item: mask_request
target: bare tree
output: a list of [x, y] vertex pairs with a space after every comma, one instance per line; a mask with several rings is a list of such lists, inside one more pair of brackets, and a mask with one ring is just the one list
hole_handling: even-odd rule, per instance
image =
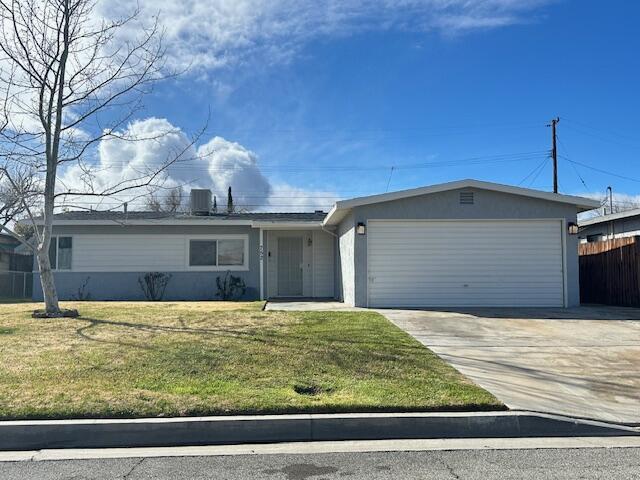
[[161, 212], [162, 210], [162, 205], [156, 194], [152, 193], [150, 193], [145, 199], [145, 205], [146, 209], [152, 212]]
[[[5, 99], [0, 124], [0, 166], [5, 182], [18, 192], [22, 189], [16, 172], [27, 172], [35, 178], [28, 195], [16, 194], [26, 219], [35, 226], [34, 253], [38, 263], [47, 316], [62, 315], [48, 254], [55, 210], [63, 206], [73, 206], [78, 199], [100, 199], [143, 188], [148, 189], [159, 188], [166, 176], [165, 169], [180, 160], [196, 141], [155, 164], [137, 168], [119, 180], [107, 185], [97, 179], [98, 170], [94, 161], [98, 144], [109, 139], [125, 141], [154, 140], [147, 138], [135, 137], [123, 128], [141, 108], [141, 98], [157, 80], [167, 76], [163, 63], [162, 35], [155, 20], [147, 27], [138, 29], [138, 38], [118, 38], [123, 26], [140, 20], [140, 13], [137, 9], [127, 17], [113, 21], [95, 20], [93, 0], [0, 0], [0, 91]], [[60, 168], [77, 167], [79, 181], [70, 186], [62, 184], [59, 174]], [[30, 205], [35, 194], [40, 211], [34, 211]], [[6, 223], [0, 228], [18, 237]]]
[[182, 207], [183, 197], [183, 190], [181, 186], [170, 189], [164, 201], [164, 210], [171, 213], [175, 213], [179, 211]]
[[145, 208], [150, 211], [155, 212], [159, 212], [176, 213], [182, 210], [183, 202], [183, 190], [181, 185], [170, 189], [165, 195], [163, 200], [154, 192], [149, 193], [145, 198]]
[[612, 211], [608, 201], [609, 200], [605, 200], [603, 208], [603, 214], [619, 213], [640, 208], [640, 202], [635, 201], [631, 200], [614, 200], [613, 207]]
[[[39, 193], [33, 185], [34, 181], [33, 176], [16, 173], [10, 177], [6, 174], [3, 168], [0, 168], [0, 224], [3, 230], [11, 230], [13, 235], [17, 237], [20, 235], [14, 227], [10, 228], [16, 219], [23, 217], [26, 212], [25, 203], [23, 199], [27, 200], [26, 204], [33, 206], [33, 202]], [[21, 240], [27, 240], [26, 237]]]

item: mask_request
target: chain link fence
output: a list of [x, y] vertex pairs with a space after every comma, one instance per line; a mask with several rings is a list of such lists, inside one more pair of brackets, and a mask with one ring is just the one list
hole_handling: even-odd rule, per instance
[[33, 291], [33, 272], [7, 271], [0, 271], [0, 298], [13, 299], [18, 299], [31, 298]]

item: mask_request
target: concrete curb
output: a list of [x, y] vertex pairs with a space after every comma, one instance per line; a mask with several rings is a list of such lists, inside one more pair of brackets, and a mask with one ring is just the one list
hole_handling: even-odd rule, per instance
[[403, 439], [464, 438], [589, 437], [640, 435], [639, 431], [634, 428], [555, 415], [527, 412], [493, 412], [471, 413], [448, 413], [311, 414], [291, 415], [241, 416], [127, 419], [14, 421], [0, 422], [0, 450], [31, 450], [69, 448], [159, 447], [165, 446], [210, 445], [315, 441]]

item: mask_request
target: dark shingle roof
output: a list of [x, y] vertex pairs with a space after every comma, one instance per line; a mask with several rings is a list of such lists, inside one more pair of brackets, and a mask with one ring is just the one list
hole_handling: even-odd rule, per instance
[[149, 220], [170, 219], [172, 218], [181, 220], [198, 219], [235, 220], [278, 221], [322, 221], [327, 214], [324, 212], [277, 213], [261, 212], [256, 212], [225, 214], [219, 213], [206, 216], [199, 216], [187, 214], [177, 214], [158, 212], [130, 211], [126, 213], [122, 212], [108, 211], [70, 211], [54, 215], [56, 220], [106, 220], [120, 221], [135, 220]]

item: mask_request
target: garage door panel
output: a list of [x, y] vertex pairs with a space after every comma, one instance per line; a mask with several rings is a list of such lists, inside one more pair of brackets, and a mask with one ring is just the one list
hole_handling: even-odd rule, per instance
[[[444, 285], [432, 284], [417, 284], [416, 289], [424, 288], [425, 293], [437, 293], [452, 296], [462, 292], [466, 295], [481, 294], [485, 294], [489, 292], [495, 291], [516, 293], [525, 297], [533, 297], [545, 295], [557, 295], [556, 289], [537, 284], [536, 291], [528, 293], [522, 292], [522, 286], [526, 284], [517, 284], [508, 286], [497, 284], [465, 287], [458, 284], [449, 283]], [[408, 292], [400, 286], [385, 289], [385, 292], [381, 292], [378, 296], [384, 296], [399, 295], [413, 297], [415, 290]], [[532, 286], [535, 284], [527, 284]]]
[[[555, 230], [550, 224], [528, 225], [521, 225], [518, 232], [503, 227], [514, 224], [508, 221], [504, 221], [502, 226], [495, 223], [489, 226], [483, 225], [481, 220], [475, 221], [471, 220], [465, 225], [457, 225], [457, 221], [428, 221], [434, 223], [438, 223], [440, 227], [446, 227], [447, 231], [442, 231], [440, 238], [447, 235], [453, 236], [458, 232], [463, 232], [481, 235], [492, 235], [497, 231], [501, 231], [506, 235], [514, 237], [518, 236], [521, 232], [536, 233], [551, 232]], [[382, 236], [387, 235], [395, 238], [398, 232], [410, 232], [418, 235], [425, 232], [420, 220], [410, 224], [398, 221], [389, 221], [388, 226], [381, 226], [377, 233]], [[527, 222], [525, 221], [515, 220], [514, 222]]]
[[[425, 238], [423, 233], [418, 235], [410, 232], [401, 232], [399, 236], [391, 236], [378, 239], [381, 242], [386, 242], [392, 245], [402, 245], [405, 238], [408, 237], [420, 238], [425, 242], [424, 247], [435, 247], [448, 244], [451, 242], [458, 243], [466, 246], [467, 244], [459, 239], [458, 235], [464, 234], [472, 236], [478, 240], [489, 239], [493, 239], [494, 235], [478, 235], [472, 231], [466, 232], [456, 232], [456, 237], [430, 238]], [[542, 234], [540, 235], [531, 235], [531, 240], [537, 240], [543, 242], [547, 238], [548, 234]], [[521, 235], [504, 236], [504, 242], [515, 241], [521, 238]]]
[[[453, 265], [447, 264], [445, 259], [443, 262], [422, 263], [422, 265], [430, 267], [430, 272], [434, 272], [438, 271], [449, 272], [457, 269], [471, 273], [488, 274], [509, 270], [516, 272], [522, 272], [522, 259], [515, 259], [505, 263], [497, 264], [503, 260], [497, 258], [492, 261], [486, 261], [478, 262], [470, 255], [467, 262]], [[402, 268], [406, 268], [408, 274], [413, 273], [421, 274], [424, 272], [415, 272], [413, 268], [418, 260], [415, 255], [412, 260], [403, 261], [397, 257], [393, 266], [383, 262], [371, 262], [370, 265], [380, 271], [384, 271], [395, 272]], [[526, 274], [539, 269], [541, 273], [545, 273], [552, 269], [562, 271], [558, 266], [561, 256], [554, 261], [542, 260], [537, 260], [536, 264], [527, 269]], [[483, 271], [478, 268], [470, 269], [468, 263], [473, 262], [473, 267], [482, 267], [491, 268], [491, 271]]]
[[561, 222], [557, 220], [543, 221], [414, 221], [403, 222], [370, 220], [368, 228], [368, 285], [370, 306], [388, 307], [399, 306], [563, 306], [564, 292]]

